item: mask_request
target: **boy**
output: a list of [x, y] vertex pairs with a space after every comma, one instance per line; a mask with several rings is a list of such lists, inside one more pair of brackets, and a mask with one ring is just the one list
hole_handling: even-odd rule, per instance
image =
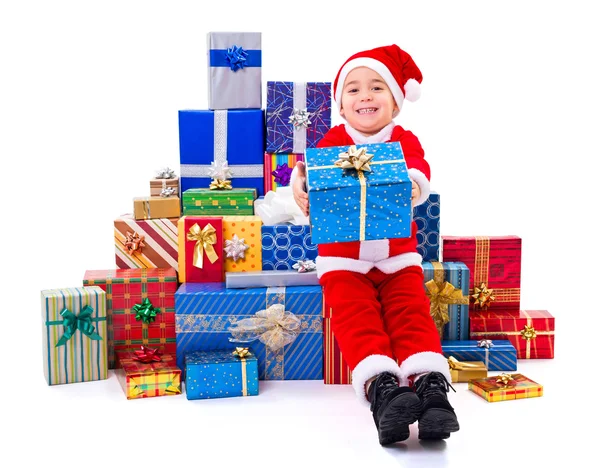
[[[439, 336], [434, 322], [429, 313], [429, 302], [423, 287], [422, 257], [417, 253], [416, 225], [413, 221], [411, 238], [327, 244], [318, 246], [317, 271], [328, 305], [332, 308], [331, 325], [341, 350], [352, 371], [353, 386], [360, 398], [370, 403], [381, 444], [386, 445], [409, 438], [409, 425], [418, 420], [420, 439], [444, 439], [460, 429], [455, 413], [447, 398], [450, 378], [448, 364], [442, 353]], [[421, 73], [411, 57], [395, 44], [357, 53], [348, 59], [338, 73], [333, 85], [334, 95], [340, 114], [348, 123], [332, 128], [319, 143], [317, 147], [325, 147], [372, 143], [400, 142], [412, 181], [412, 206], [422, 204], [428, 198], [430, 172], [423, 150], [416, 136], [392, 122], [400, 111], [404, 98], [414, 102], [420, 95]], [[294, 198], [305, 215], [309, 213], [308, 198], [305, 187], [306, 173], [304, 163], [299, 162], [291, 175]]]

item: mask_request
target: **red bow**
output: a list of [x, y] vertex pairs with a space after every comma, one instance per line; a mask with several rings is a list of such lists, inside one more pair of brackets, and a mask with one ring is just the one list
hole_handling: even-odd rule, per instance
[[140, 350], [135, 351], [133, 359], [144, 363], [159, 362], [161, 361], [161, 353], [158, 348], [153, 349], [142, 345]]

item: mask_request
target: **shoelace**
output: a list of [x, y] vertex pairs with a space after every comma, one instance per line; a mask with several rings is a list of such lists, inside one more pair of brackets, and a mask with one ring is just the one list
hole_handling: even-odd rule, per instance
[[441, 390], [447, 393], [451, 387], [453, 391], [456, 392], [454, 388], [440, 372], [430, 372], [416, 381], [416, 392], [421, 397], [433, 396]]

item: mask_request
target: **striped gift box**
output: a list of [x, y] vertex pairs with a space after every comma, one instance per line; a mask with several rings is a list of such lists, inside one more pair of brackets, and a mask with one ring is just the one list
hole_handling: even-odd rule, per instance
[[166, 218], [147, 220], [135, 220], [132, 214], [126, 214], [121, 216], [114, 221], [114, 234], [116, 257], [116, 266], [121, 269], [132, 268], [173, 268], [178, 269], [178, 247], [177, 224], [178, 218]]
[[96, 286], [45, 290], [41, 291], [41, 303], [43, 326], [44, 375], [49, 385], [64, 384], [106, 379], [108, 377], [107, 350], [106, 295], [102, 289]]
[[506, 383], [499, 381], [499, 376], [494, 376], [483, 379], [477, 379], [469, 381], [468, 388], [473, 392], [490, 402], [539, 397], [543, 396], [543, 386], [533, 381], [521, 374], [516, 373], [507, 375], [511, 378]]
[[224, 283], [183, 283], [175, 294], [176, 308], [177, 360], [179, 367], [183, 366], [185, 353], [192, 351], [208, 351], [229, 349], [233, 346], [248, 346], [248, 344], [236, 344], [229, 341], [232, 336], [228, 330], [231, 325], [242, 319], [254, 317], [256, 313], [269, 307], [274, 304], [283, 304], [285, 309], [300, 318], [301, 328], [293, 342], [276, 351], [272, 351], [260, 341], [254, 341], [250, 344], [259, 362], [259, 379], [264, 380], [320, 380], [323, 376], [323, 343], [321, 311], [322, 307], [322, 291], [320, 286], [307, 286], [239, 289], [226, 289]]
[[[516, 236], [470, 237], [442, 236], [443, 250], [443, 261], [465, 262], [471, 273], [469, 289], [470, 301], [469, 311], [482, 310], [481, 299], [485, 297], [490, 297], [483, 306], [483, 310], [487, 308], [492, 311], [519, 312], [520, 302], [521, 262], [521, 238]], [[484, 290], [492, 290], [487, 294]], [[477, 301], [475, 296], [480, 297]]]
[[478, 340], [450, 341], [444, 340], [442, 343], [442, 349], [444, 356], [448, 358], [451, 356], [460, 361], [483, 361], [489, 371], [517, 371], [517, 353], [515, 347], [507, 340], [494, 340], [490, 348], [478, 347]]
[[[177, 272], [172, 268], [165, 269], [160, 268], [144, 269], [88, 270], [84, 273], [83, 286], [97, 286], [106, 292], [106, 310], [108, 329], [107, 344], [109, 369], [116, 368], [116, 352], [130, 350], [141, 346], [160, 347], [163, 352], [175, 354], [176, 350], [175, 327], [174, 295], [177, 289]], [[141, 304], [146, 297], [151, 302], [152, 306], [159, 309], [154, 322], [150, 323], [135, 320], [135, 312], [132, 308], [137, 304]]]
[[271, 191], [276, 191], [278, 187], [285, 186], [289, 186], [289, 180], [284, 181], [282, 177], [277, 178], [273, 171], [280, 170], [284, 172], [289, 172], [290, 176], [293, 169], [298, 161], [304, 161], [304, 157], [303, 153], [284, 153], [280, 154], [272, 153], [265, 153], [264, 158], [264, 193]]
[[118, 352], [119, 362], [119, 369], [116, 371], [117, 377], [128, 399], [134, 399], [174, 395], [181, 394], [181, 371], [175, 364], [175, 358], [169, 354], [162, 355], [160, 361], [147, 363], [134, 359], [136, 353], [130, 352]]

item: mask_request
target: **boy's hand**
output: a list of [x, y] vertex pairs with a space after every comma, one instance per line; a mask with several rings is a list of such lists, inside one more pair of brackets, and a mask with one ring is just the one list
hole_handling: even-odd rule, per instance
[[421, 191], [419, 186], [413, 179], [412, 183], [411, 202], [413, 208], [415, 203], [415, 202], [420, 196], [421, 195]]
[[309, 212], [308, 194], [305, 190], [306, 178], [306, 171], [304, 162], [298, 160], [296, 167], [298, 171], [292, 188], [293, 192], [294, 199], [297, 204], [305, 216], [308, 216]]

